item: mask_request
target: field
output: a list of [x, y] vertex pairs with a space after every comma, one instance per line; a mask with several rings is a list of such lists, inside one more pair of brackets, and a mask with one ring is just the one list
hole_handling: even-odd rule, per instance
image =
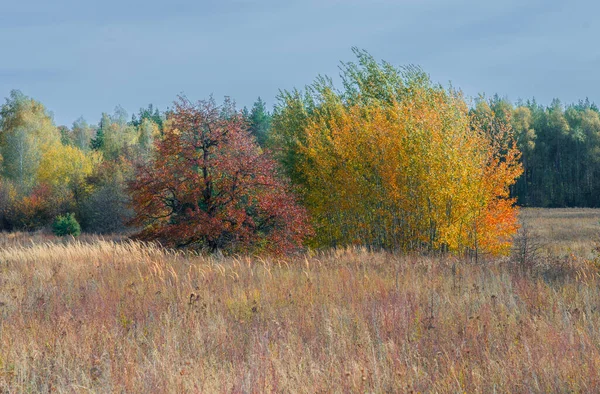
[[5, 234], [0, 240], [0, 390], [8, 392], [221, 392], [226, 393], [303, 392], [600, 392], [600, 283], [597, 264], [584, 258], [593, 257], [600, 210], [534, 210], [521, 213], [536, 246], [534, 263], [525, 266], [510, 259], [489, 259], [479, 264], [446, 256], [400, 255], [356, 249], [340, 250], [283, 259], [201, 257], [165, 251], [150, 245], [90, 237], [63, 241], [43, 235]]
[[593, 258], [593, 250], [600, 239], [600, 209], [578, 208], [552, 209], [528, 208], [521, 211], [520, 218], [522, 223], [529, 228], [536, 241], [547, 256], [563, 256], [572, 254], [581, 257]]

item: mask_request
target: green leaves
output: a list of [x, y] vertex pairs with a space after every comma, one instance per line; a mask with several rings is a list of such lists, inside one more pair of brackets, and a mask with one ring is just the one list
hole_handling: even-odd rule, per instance
[[81, 229], [79, 224], [75, 218], [74, 213], [68, 213], [65, 215], [61, 215], [56, 218], [52, 226], [53, 233], [58, 236], [64, 236], [71, 235], [76, 237], [81, 234]]

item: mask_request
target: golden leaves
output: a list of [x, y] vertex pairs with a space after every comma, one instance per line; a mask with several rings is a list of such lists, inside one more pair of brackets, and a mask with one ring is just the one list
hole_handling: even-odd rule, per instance
[[448, 249], [452, 250], [479, 249], [494, 253], [505, 252], [509, 237], [516, 229], [516, 211], [513, 200], [508, 199], [510, 186], [520, 174], [519, 153], [512, 142], [509, 129], [503, 130], [506, 134], [493, 139], [470, 119], [467, 106], [461, 96], [436, 88], [412, 86], [410, 99], [392, 101], [384, 104], [374, 101], [349, 105], [328, 93], [321, 97], [321, 105], [313, 110], [301, 132], [296, 153], [303, 158], [295, 164], [305, 187], [305, 202], [312, 214], [318, 231], [316, 241], [318, 245], [345, 245], [359, 243], [382, 247]]

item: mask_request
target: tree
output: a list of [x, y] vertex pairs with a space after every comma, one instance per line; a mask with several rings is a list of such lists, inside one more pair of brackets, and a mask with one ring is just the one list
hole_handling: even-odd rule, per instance
[[259, 97], [257, 101], [254, 104], [248, 116], [248, 120], [250, 127], [250, 131], [260, 146], [265, 146], [270, 131], [271, 125], [271, 116], [267, 110], [264, 101]]
[[127, 179], [132, 177], [131, 163], [124, 160], [114, 162], [104, 162], [96, 166], [94, 173], [86, 179], [92, 187], [92, 191], [88, 194], [81, 204], [78, 216], [81, 220], [82, 227], [86, 232], [99, 233], [118, 233], [126, 230], [126, 223], [132, 219], [133, 215], [130, 198], [126, 190]]
[[518, 147], [522, 154], [523, 174], [517, 181], [515, 188], [515, 195], [522, 195], [520, 203], [524, 205], [530, 205], [530, 200], [529, 192], [532, 182], [534, 173], [531, 167], [531, 157], [535, 149], [537, 136], [533, 126], [533, 118], [530, 108], [524, 106], [520, 106], [514, 109], [512, 116], [512, 125]]
[[149, 158], [153, 149], [154, 141], [155, 139], [160, 138], [160, 128], [152, 119], [144, 118], [141, 123], [137, 126], [138, 132], [138, 136], [137, 140], [136, 149], [142, 160], [145, 160]]
[[85, 152], [89, 151], [91, 147], [91, 143], [93, 135], [93, 128], [89, 126], [83, 117], [79, 117], [73, 124], [71, 131], [71, 144], [75, 146], [81, 150]]
[[600, 116], [596, 106], [588, 100], [581, 100], [576, 104], [564, 106], [556, 98], [549, 106], [543, 107], [532, 100], [515, 108], [513, 112], [512, 121], [518, 145], [523, 155], [524, 175], [518, 179], [513, 191], [520, 205], [547, 207], [586, 206], [596, 207], [600, 205], [600, 187], [597, 180], [600, 176]]
[[81, 233], [81, 228], [75, 217], [73, 213], [68, 213], [65, 215], [61, 215], [57, 216], [52, 226], [53, 233], [58, 236], [64, 236], [71, 235], [75, 237], [79, 236]]
[[60, 139], [62, 144], [66, 145], [72, 143], [72, 134], [68, 127], [63, 125], [58, 127], [58, 130], [60, 134]]
[[163, 130], [163, 126], [164, 118], [159, 109], [154, 107], [152, 104], [149, 104], [147, 108], [141, 108], [137, 116], [134, 114], [130, 123], [133, 127], [138, 127], [146, 120], [150, 120], [159, 127], [157, 128], [161, 131]]
[[298, 247], [309, 232], [306, 213], [296, 202], [288, 184], [278, 174], [276, 163], [252, 141], [242, 116], [226, 101], [225, 108], [216, 106], [213, 100], [193, 103], [181, 97], [175, 105], [162, 139], [155, 141], [156, 154], [154, 161], [138, 166], [136, 179], [129, 186], [135, 214], [132, 224], [143, 228], [139, 237], [148, 240], [159, 240], [168, 246], [204, 248], [214, 251], [218, 249], [286, 252]]
[[12, 228], [29, 231], [35, 230], [50, 223], [55, 216], [59, 214], [60, 201], [56, 201], [52, 188], [46, 184], [36, 184], [33, 188], [30, 193], [24, 196], [20, 196], [10, 208], [7, 216]]
[[17, 197], [16, 192], [12, 183], [3, 179], [0, 179], [0, 231], [12, 230], [14, 225], [10, 219], [12, 212]]
[[92, 174], [94, 167], [98, 165], [101, 160], [100, 155], [96, 152], [85, 153], [80, 149], [70, 145], [54, 144], [45, 151], [41, 160], [37, 175], [38, 183], [50, 186], [56, 201], [63, 203], [61, 204], [76, 206], [82, 202], [91, 191], [91, 187], [87, 182], [86, 178]]
[[36, 184], [36, 176], [43, 153], [50, 146], [60, 143], [61, 136], [52, 119], [42, 104], [26, 96], [19, 91], [12, 91], [4, 104], [0, 109], [0, 154], [2, 158], [2, 175], [16, 184], [19, 193], [29, 193]]
[[510, 112], [504, 122], [481, 123], [471, 117], [461, 93], [432, 84], [426, 74], [416, 67], [397, 69], [386, 63], [379, 64], [365, 52], [357, 50], [358, 64], [344, 64], [342, 68], [343, 91], [337, 91], [329, 78], [321, 77], [304, 92], [283, 92], [274, 116], [271, 143], [290, 177], [299, 187], [316, 229], [316, 246], [362, 244], [380, 248], [421, 249], [479, 250], [492, 253], [508, 252], [511, 238], [517, 227], [517, 211], [509, 194], [509, 188], [520, 174], [519, 153], [515, 146], [510, 130]]
[[99, 151], [103, 150], [105, 137], [104, 136], [104, 130], [102, 126], [102, 121], [100, 125], [100, 126], [96, 131], [95, 137], [90, 141], [90, 148], [95, 151]]

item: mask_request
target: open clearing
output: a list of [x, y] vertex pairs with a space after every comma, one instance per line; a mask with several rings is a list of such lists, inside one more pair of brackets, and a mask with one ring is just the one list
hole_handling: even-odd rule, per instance
[[527, 208], [521, 210], [520, 218], [522, 223], [530, 228], [532, 233], [542, 249], [550, 256], [564, 256], [570, 254], [578, 256], [592, 257], [596, 243], [600, 242], [600, 209], [582, 208], [561, 208], [555, 209]]
[[546, 249], [535, 265], [525, 269], [505, 258], [476, 264], [449, 257], [404, 256], [354, 249], [279, 260], [240, 257], [218, 259], [167, 252], [148, 245], [83, 237], [77, 241], [58, 240], [40, 235], [4, 235], [0, 241], [0, 390], [11, 392], [390, 392], [600, 392], [600, 284], [597, 265], [571, 254], [591, 254], [600, 216], [600, 210], [549, 210], [527, 209], [522, 214]]

